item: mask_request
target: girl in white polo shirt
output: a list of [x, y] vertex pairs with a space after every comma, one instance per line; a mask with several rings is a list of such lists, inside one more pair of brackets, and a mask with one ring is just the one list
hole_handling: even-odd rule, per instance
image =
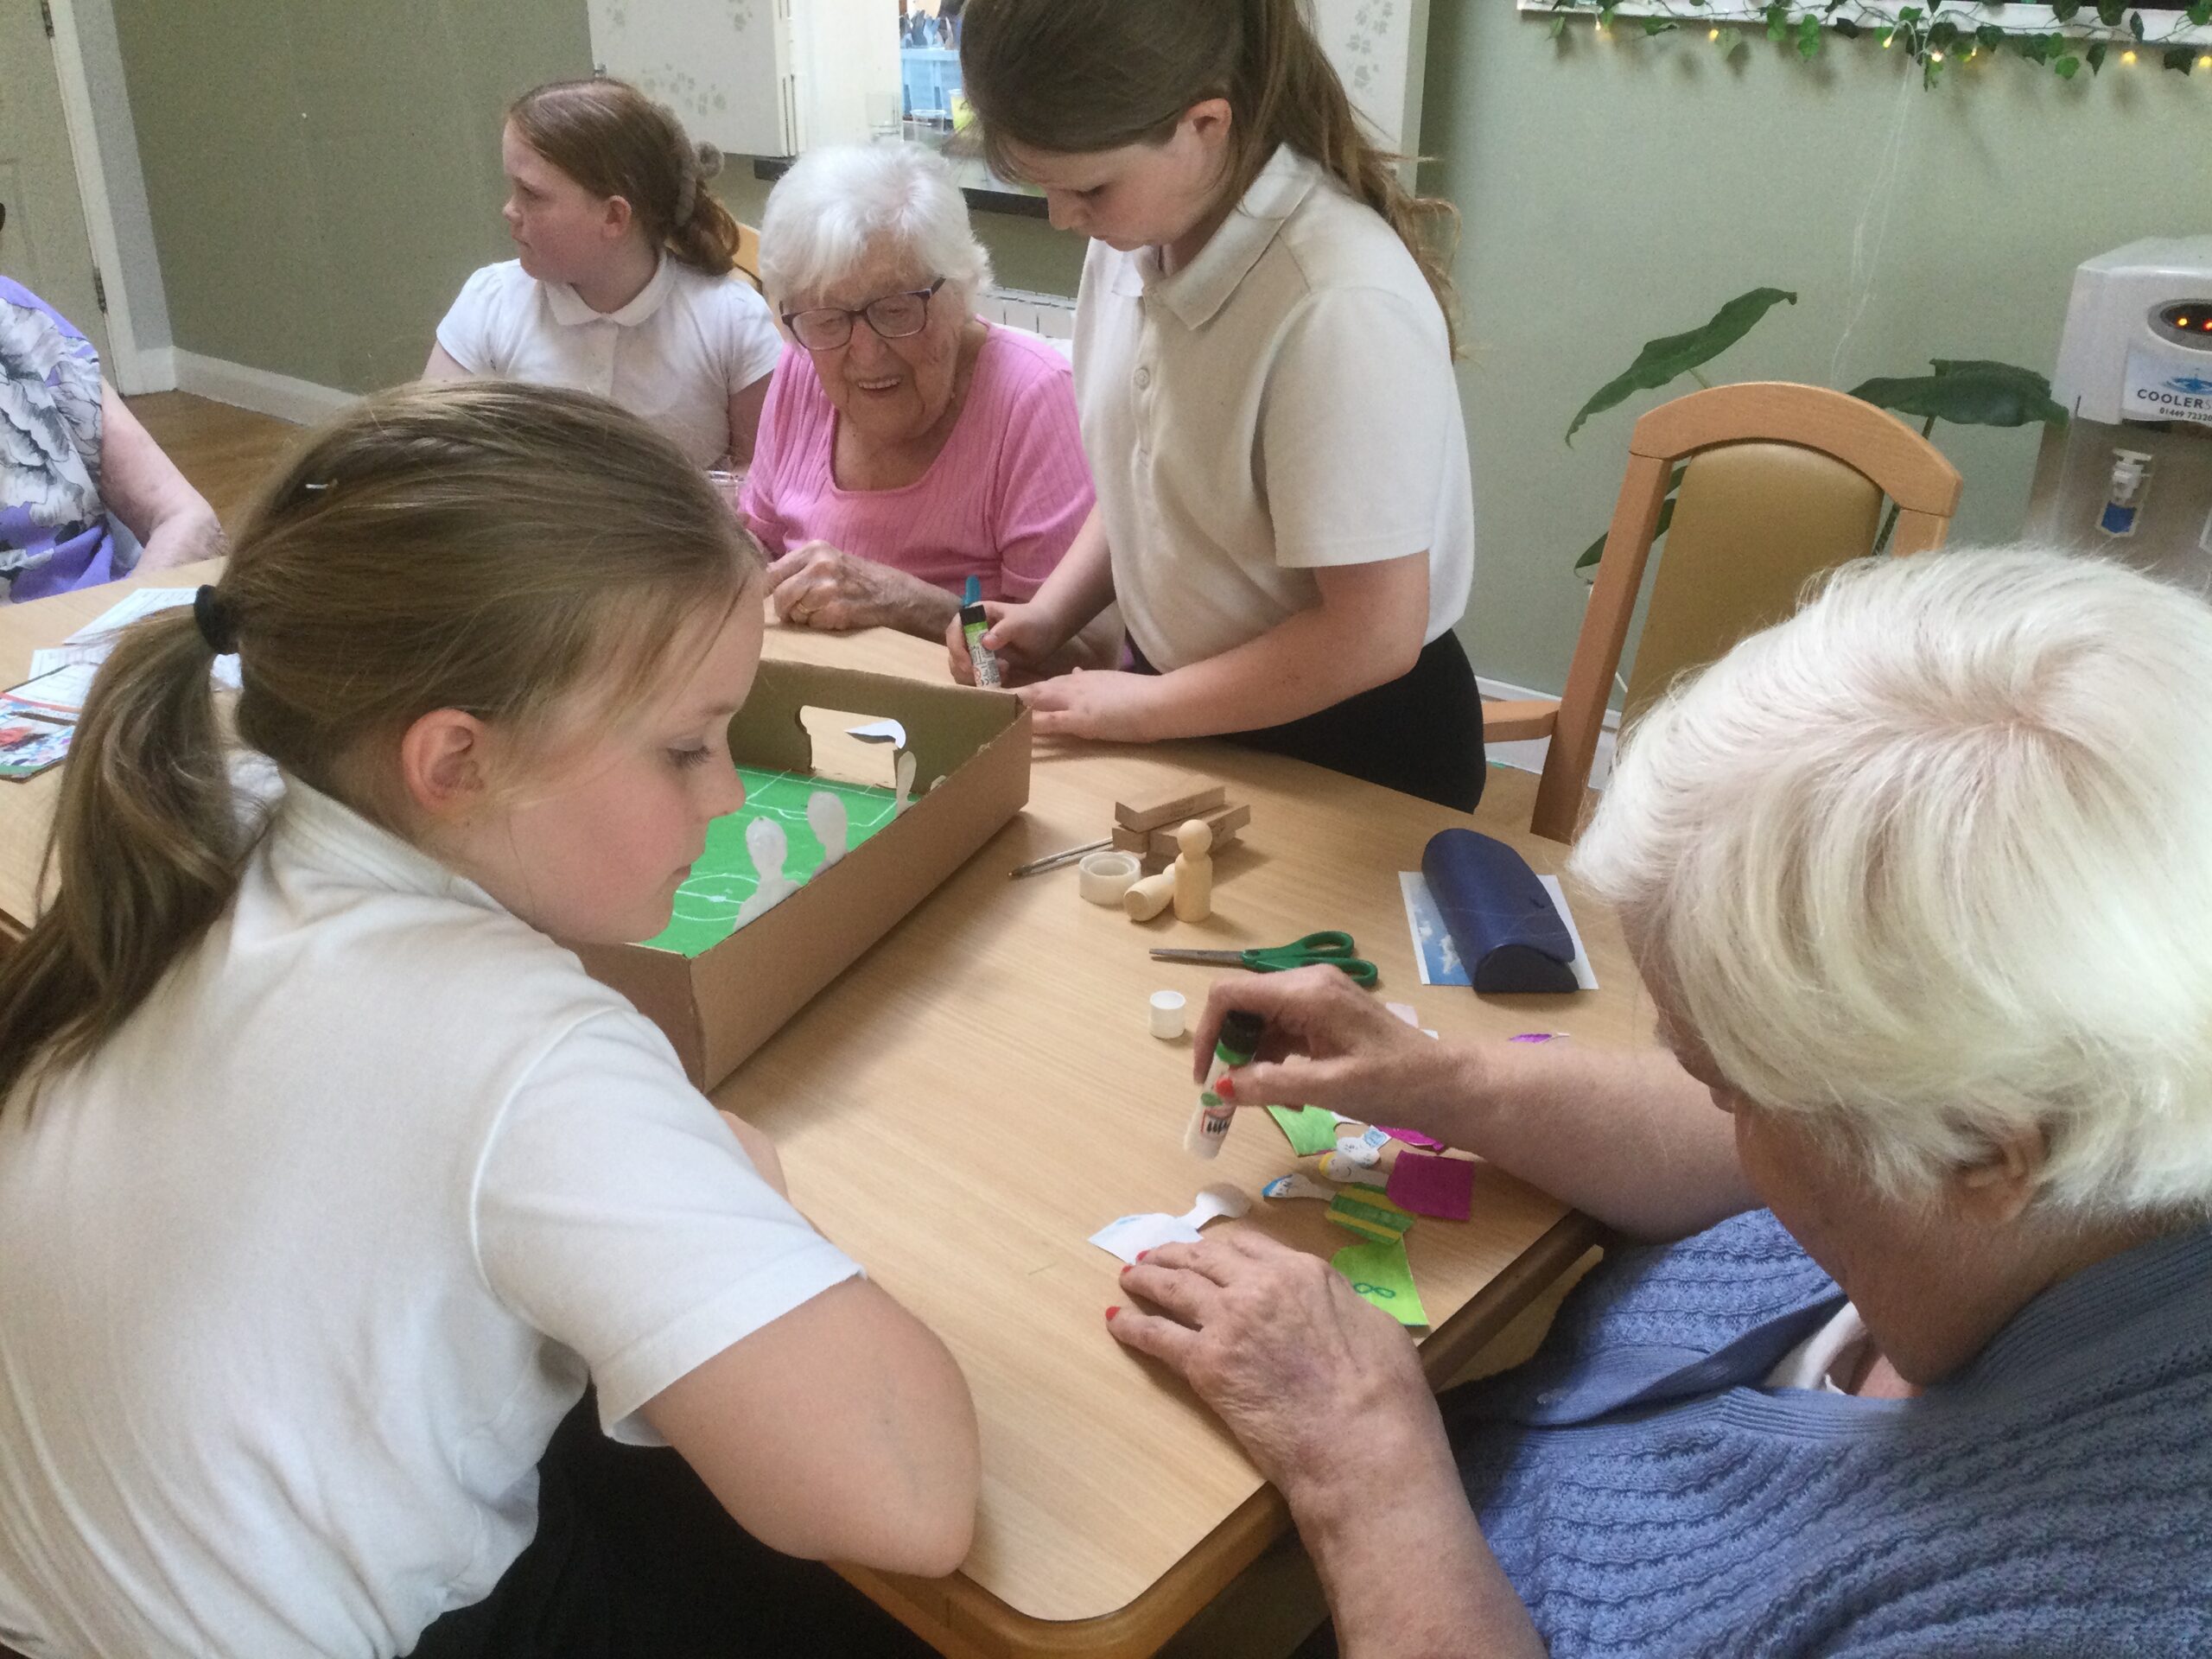
[[[711, 817], [741, 803], [725, 728], [751, 684], [762, 634], [757, 556], [726, 505], [665, 440], [595, 397], [483, 383], [410, 388], [368, 400], [309, 440], [239, 534], [219, 582], [125, 633], [95, 683], [61, 781], [53, 904], [0, 968], [0, 1641], [35, 1658], [677, 1653], [726, 1651], [733, 1618], [768, 1651], [844, 1650], [790, 1624], [791, 1573], [766, 1594], [701, 1557], [703, 1506], [740, 1555], [743, 1542], [674, 1453], [754, 1536], [779, 1550], [935, 1576], [965, 1554], [978, 1479], [975, 1421], [962, 1377], [941, 1344], [791, 1208], [772, 1148], [690, 1087], [667, 1039], [554, 941], [632, 941], [658, 931]], [[234, 650], [244, 679], [233, 720], [260, 786], [235, 783], [209, 668]], [[607, 1493], [674, 1476], [677, 1496], [607, 1515]], [[591, 1382], [597, 1412], [550, 1441]]]
[[489, 377], [564, 386], [602, 395], [663, 431], [697, 467], [749, 465], [763, 402], [783, 344], [765, 300], [734, 268], [740, 228], [706, 187], [722, 161], [712, 145], [693, 144], [672, 114], [625, 82], [605, 78], [549, 84], [520, 97], [508, 110], [500, 147], [510, 192], [503, 213], [520, 257], [476, 270], [439, 327], [425, 378]]
[[1468, 458], [1452, 363], [1449, 279], [1422, 226], [1453, 216], [1447, 204], [1411, 198], [1357, 124], [1343, 87], [1293, 0], [970, 0], [963, 23], [963, 85], [999, 170], [1043, 187], [1055, 225], [1090, 234], [1075, 336], [1077, 393], [1099, 507], [1054, 574], [1028, 604], [999, 608], [989, 640], [1019, 669], [1040, 661], [1114, 601], [1131, 637], [1129, 671], [1071, 675], [1025, 689], [1040, 731], [1128, 741], [1222, 734], [1467, 810], [1482, 792], [1480, 696], [1454, 632], [1472, 580], [1472, 512]]

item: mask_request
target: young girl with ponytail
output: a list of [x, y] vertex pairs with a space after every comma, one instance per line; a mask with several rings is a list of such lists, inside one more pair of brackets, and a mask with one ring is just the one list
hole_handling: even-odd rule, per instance
[[1130, 633], [1131, 671], [1074, 674], [1024, 689], [1040, 731], [1126, 741], [1221, 734], [1469, 810], [1480, 796], [1484, 769], [1479, 693], [1453, 632], [1470, 594], [1473, 549], [1471, 479], [1455, 378], [1451, 288], [1436, 231], [1455, 219], [1448, 204], [1411, 197], [1361, 127], [1296, 0], [969, 0], [963, 21], [963, 85], [997, 169], [1043, 188], [1054, 224], [1090, 235], [1075, 335], [1077, 395], [1100, 505], [1058, 568], [1029, 603], [999, 607], [988, 641], [1018, 670], [1040, 662], [1114, 601]]
[[722, 164], [719, 150], [691, 142], [673, 114], [626, 82], [603, 78], [548, 84], [523, 95], [508, 110], [500, 148], [510, 192], [503, 213], [520, 257], [476, 270], [439, 327], [425, 378], [490, 377], [565, 386], [603, 395], [664, 432], [697, 467], [750, 463], [762, 404], [783, 344], [766, 302], [734, 270], [740, 228], [707, 188]]
[[[0, 968], [0, 1640], [37, 1659], [68, 1655], [667, 1656], [726, 1650], [734, 1619], [772, 1651], [845, 1650], [789, 1628], [791, 1584], [747, 1602], [731, 1516], [775, 1550], [937, 1575], [964, 1555], [978, 1481], [974, 1417], [962, 1376], [941, 1344], [791, 1208], [772, 1148], [690, 1087], [665, 1039], [554, 941], [634, 941], [660, 929], [709, 819], [741, 802], [725, 734], [754, 676], [762, 624], [756, 556], [725, 504], [668, 442], [601, 400], [563, 391], [479, 384], [410, 388], [369, 400], [311, 436], [241, 531], [220, 582], [125, 633], [93, 686], [61, 784], [51, 905]], [[227, 723], [211, 697], [210, 664], [235, 650], [244, 685]], [[605, 1510], [640, 1479], [673, 1495]], [[592, 1383], [597, 1414], [563, 1424]]]

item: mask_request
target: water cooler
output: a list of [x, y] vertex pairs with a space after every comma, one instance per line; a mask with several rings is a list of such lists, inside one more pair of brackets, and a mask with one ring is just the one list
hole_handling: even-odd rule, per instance
[[2026, 520], [2031, 538], [2070, 550], [2106, 554], [2212, 594], [2212, 236], [2142, 240], [2085, 263], [2076, 271], [2052, 386], [2054, 397], [2073, 416], [2067, 429], [2045, 430]]

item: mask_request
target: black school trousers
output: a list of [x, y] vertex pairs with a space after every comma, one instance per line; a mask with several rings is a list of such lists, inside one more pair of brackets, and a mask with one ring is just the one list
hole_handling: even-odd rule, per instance
[[411, 1659], [735, 1659], [741, 1656], [836, 1656], [839, 1659], [934, 1659], [937, 1653], [822, 1565], [781, 1555], [746, 1534], [674, 1451], [617, 1445], [598, 1429], [595, 1396], [589, 1391], [557, 1430], [540, 1465], [539, 1527], [532, 1541], [481, 1603], [445, 1614], [424, 1632]]
[[[1408, 673], [1302, 719], [1263, 729], [1224, 734], [1228, 741], [1306, 762], [1471, 813], [1481, 799], [1486, 772], [1482, 703], [1471, 667], [1455, 633], [1448, 630], [1425, 647]], [[1132, 640], [1126, 646], [1135, 671], [1157, 673]]]

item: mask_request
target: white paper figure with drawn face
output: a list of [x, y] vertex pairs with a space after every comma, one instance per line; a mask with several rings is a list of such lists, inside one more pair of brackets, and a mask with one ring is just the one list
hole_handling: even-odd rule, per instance
[[781, 823], [771, 818], [758, 818], [747, 824], [746, 833], [747, 848], [759, 881], [755, 893], [739, 908], [735, 925], [741, 928], [799, 890], [800, 884], [784, 874], [789, 852], [788, 836]]
[[826, 870], [843, 857], [849, 848], [849, 817], [844, 799], [834, 791], [823, 790], [811, 793], [805, 810], [809, 825], [824, 851], [820, 868]]
[[896, 787], [894, 815], [903, 814], [912, 804], [912, 795], [917, 774], [918, 761], [912, 751], [901, 750], [897, 756], [894, 771]]

